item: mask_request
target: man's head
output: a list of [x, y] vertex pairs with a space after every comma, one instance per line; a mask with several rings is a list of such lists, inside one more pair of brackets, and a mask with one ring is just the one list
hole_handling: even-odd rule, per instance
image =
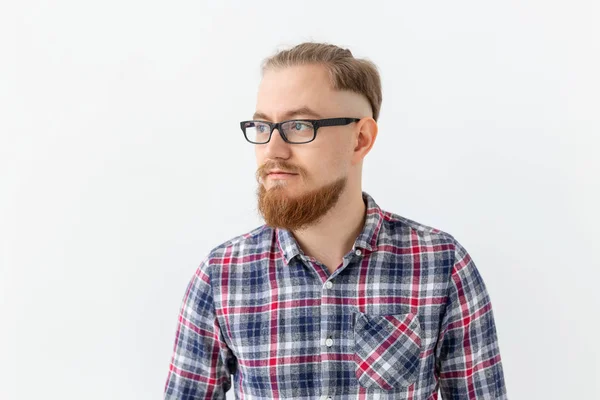
[[[268, 143], [254, 144], [258, 168], [256, 175], [259, 185], [257, 193], [259, 211], [268, 225], [293, 230], [304, 228], [319, 221], [338, 201], [347, 192], [361, 191], [362, 160], [371, 149], [377, 134], [377, 120], [382, 100], [380, 79], [376, 67], [369, 61], [354, 58], [350, 51], [329, 44], [303, 43], [291, 49], [279, 52], [266, 60], [263, 66], [263, 77], [258, 90], [256, 111], [253, 120], [275, 123], [290, 120], [315, 120], [335, 118], [352, 118], [360, 121], [347, 120], [339, 125], [317, 127], [315, 140], [302, 144], [294, 144], [284, 141], [278, 129], [273, 131]], [[299, 122], [285, 125], [290, 140], [311, 136], [315, 125]], [[262, 132], [262, 138], [268, 138], [269, 128], [262, 125]], [[275, 171], [294, 174], [268, 174]]]

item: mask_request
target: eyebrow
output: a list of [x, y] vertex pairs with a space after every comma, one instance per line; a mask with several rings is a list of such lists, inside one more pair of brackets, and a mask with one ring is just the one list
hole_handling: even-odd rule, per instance
[[[297, 109], [296, 109], [285, 112], [282, 116], [284, 120], [290, 119], [294, 117], [300, 116], [306, 116], [313, 117], [317, 119], [322, 118], [322, 115], [313, 110], [308, 107], [302, 107]], [[253, 119], [267, 120], [268, 121], [270, 120], [265, 113], [264, 113], [258, 111], [253, 114]]]

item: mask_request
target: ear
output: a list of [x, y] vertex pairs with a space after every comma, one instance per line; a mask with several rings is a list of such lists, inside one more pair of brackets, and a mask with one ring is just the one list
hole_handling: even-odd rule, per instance
[[354, 140], [354, 148], [351, 162], [353, 166], [360, 163], [369, 152], [373, 146], [377, 137], [378, 129], [377, 122], [371, 117], [366, 117], [357, 122], [357, 131]]

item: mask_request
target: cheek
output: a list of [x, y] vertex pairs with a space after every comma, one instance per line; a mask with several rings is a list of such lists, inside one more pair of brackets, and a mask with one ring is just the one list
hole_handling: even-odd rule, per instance
[[347, 173], [351, 157], [351, 152], [346, 144], [347, 143], [338, 143], [335, 145], [331, 146], [329, 151], [320, 158], [322, 164], [327, 170], [329, 176], [333, 176], [336, 178]]
[[255, 157], [257, 165], [258, 166], [262, 165], [264, 162], [264, 153], [263, 149], [256, 145], [254, 145], [254, 149]]
[[306, 169], [308, 174], [308, 182], [319, 185], [331, 182], [339, 177], [343, 172], [341, 169], [342, 165], [337, 158], [332, 157], [331, 153], [329, 153], [313, 159]]

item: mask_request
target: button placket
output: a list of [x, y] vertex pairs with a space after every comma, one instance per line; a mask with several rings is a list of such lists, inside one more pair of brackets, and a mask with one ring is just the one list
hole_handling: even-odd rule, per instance
[[320, 352], [323, 358], [319, 365], [320, 372], [323, 382], [329, 382], [321, 386], [321, 399], [325, 400], [332, 399], [335, 392], [335, 387], [330, 387], [332, 372], [340, 367], [336, 357], [330, 357], [338, 351], [342, 341], [337, 330], [339, 325], [337, 322], [339, 315], [338, 308], [340, 307], [334, 299], [340, 296], [339, 289], [340, 291], [344, 284], [343, 278], [339, 278], [342, 274], [345, 267], [351, 263], [351, 257], [346, 256], [342, 261], [343, 265], [338, 268], [334, 273], [327, 276], [322, 284], [321, 296], [322, 300], [320, 308], [321, 312], [320, 340]]

